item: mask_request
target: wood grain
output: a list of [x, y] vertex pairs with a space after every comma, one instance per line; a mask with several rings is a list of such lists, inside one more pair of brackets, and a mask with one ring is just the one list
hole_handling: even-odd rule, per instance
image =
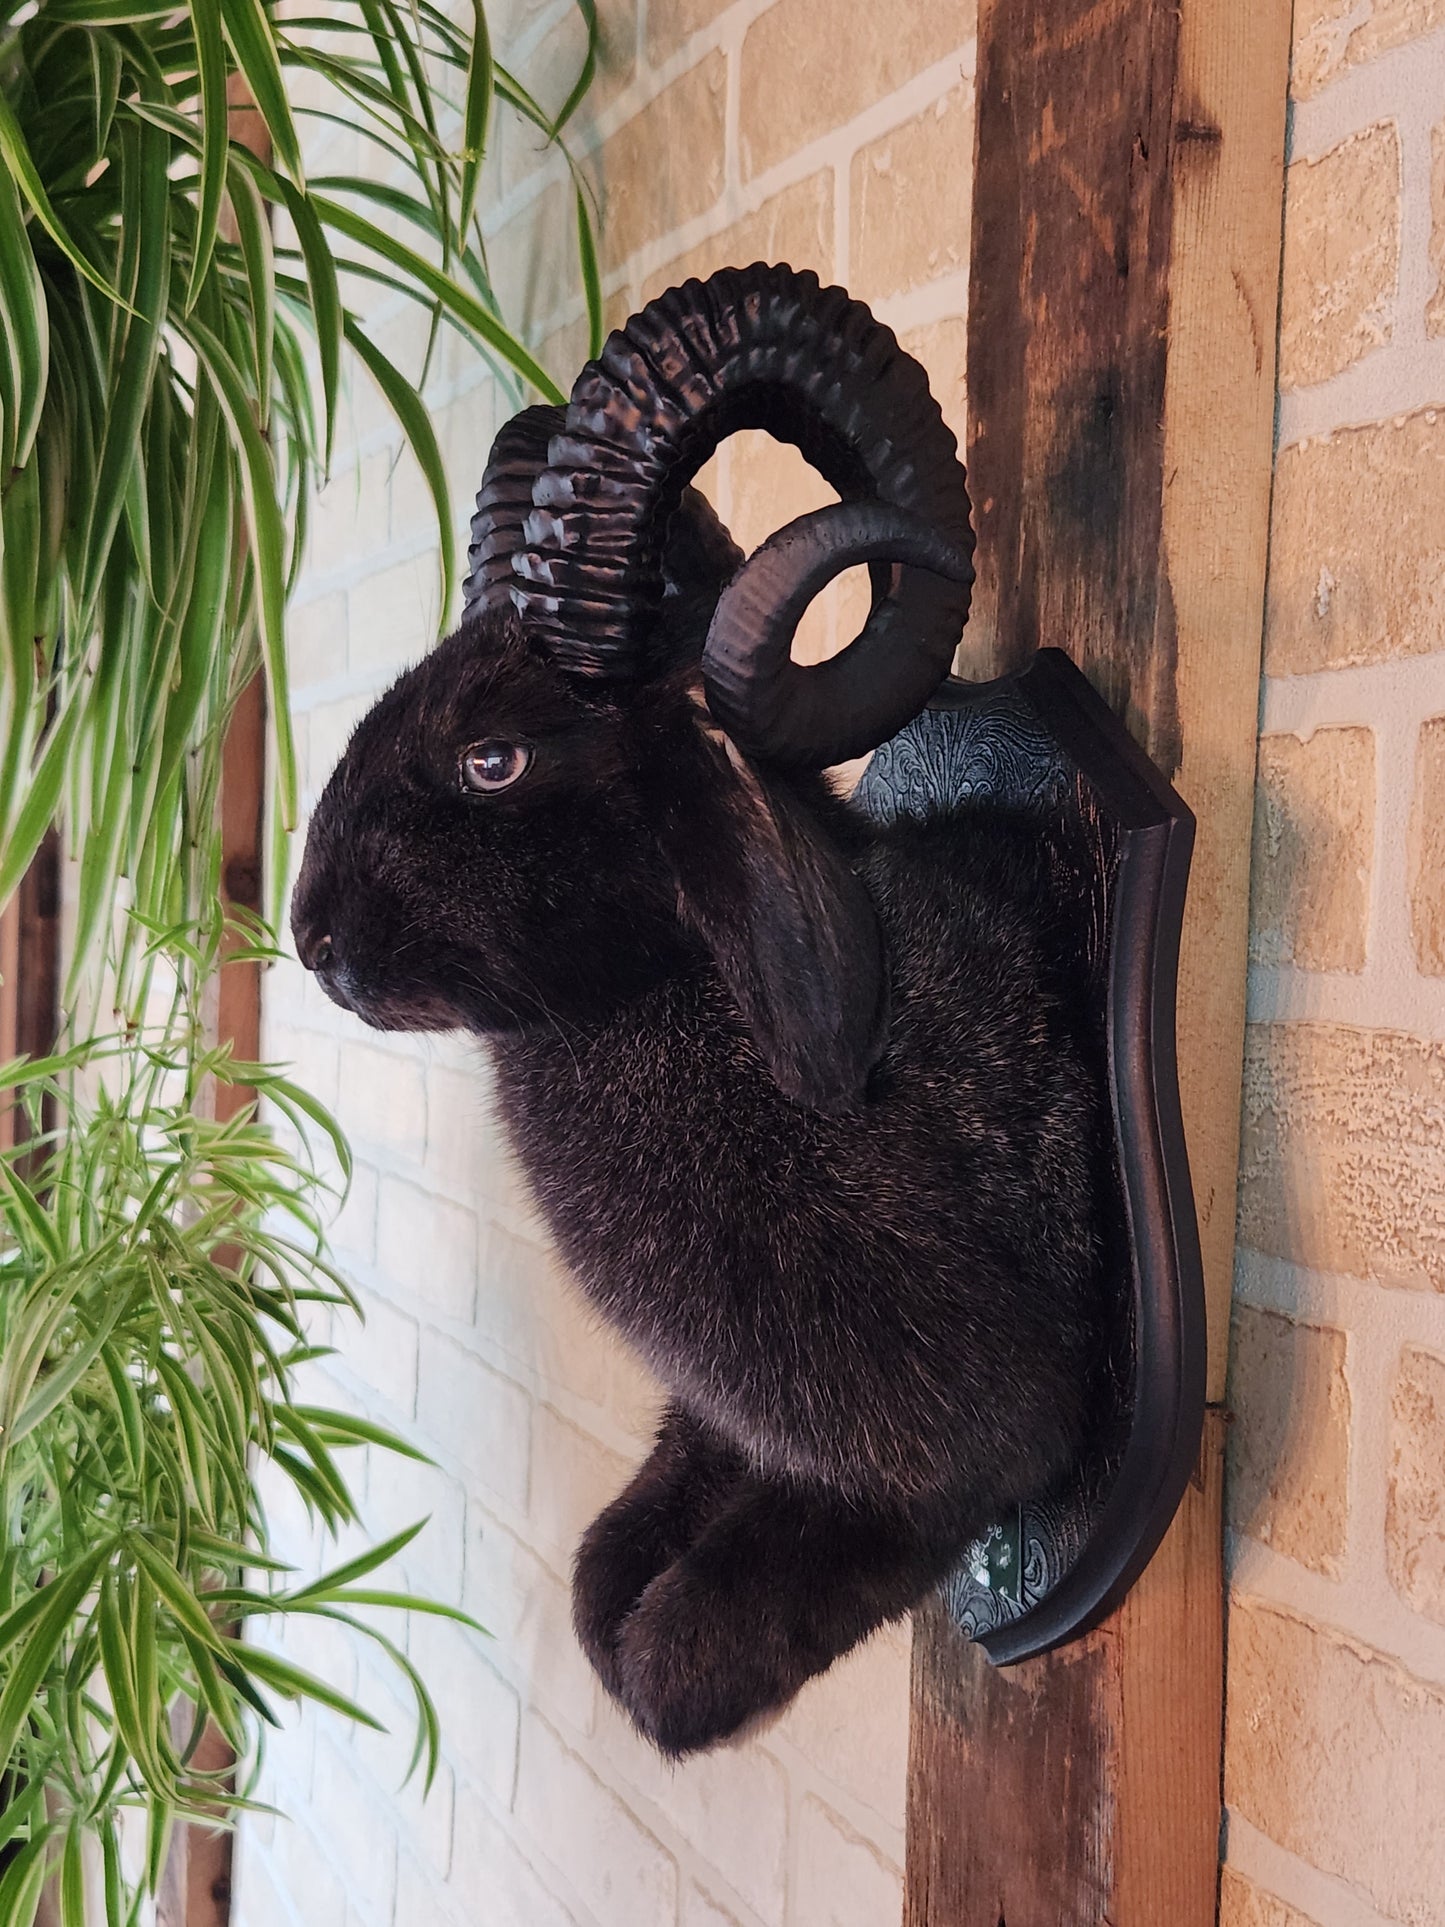
[[1211, 1331], [1210, 1412], [1198, 1474], [1158, 1555], [1123, 1606], [1093, 1635], [1058, 1653], [997, 1673], [931, 1608], [916, 1616], [906, 1921], [912, 1927], [1206, 1927], [1216, 1919], [1222, 1692], [1222, 1400], [1232, 1258], [1253, 781], [1270, 482], [1290, 5], [1280, 0], [981, 0], [968, 366], [969, 464], [979, 535], [979, 585], [962, 655], [964, 674], [996, 674], [1048, 643], [1068, 649], [1193, 806], [1199, 825], [1181, 963], [1178, 1035], [1181, 1091], [1203, 1242]]
[[1208, 1414], [1198, 1471], [1160, 1552], [1119, 1611], [1098, 1630], [1054, 1654], [996, 1670], [933, 1603], [915, 1615], [906, 1927], [1193, 1927], [1215, 1916], [1222, 1704], [1222, 1560], [1219, 1528], [1224, 1418]]

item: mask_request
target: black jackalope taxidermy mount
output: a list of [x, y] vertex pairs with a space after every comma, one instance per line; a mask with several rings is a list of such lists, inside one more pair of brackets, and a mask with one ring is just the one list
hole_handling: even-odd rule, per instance
[[[940, 688], [967, 613], [973, 547], [963, 469], [922, 370], [862, 305], [807, 273], [759, 265], [670, 290], [632, 319], [578, 379], [569, 409], [526, 409], [499, 434], [479, 499], [468, 612], [459, 630], [393, 686], [358, 727], [315, 810], [292, 912], [297, 951], [335, 1000], [378, 1028], [471, 1030], [493, 1053], [504, 1122], [559, 1247], [587, 1296], [652, 1365], [671, 1397], [649, 1459], [583, 1538], [573, 1578], [576, 1632], [603, 1681], [641, 1730], [672, 1755], [706, 1747], [786, 1703], [806, 1680], [961, 1567], [965, 1581], [995, 1523], [1078, 1483], [1107, 1411], [1133, 1409], [1118, 1333], [1134, 1343], [1138, 1305], [1118, 1293], [1120, 1165], [1098, 971], [1080, 958], [1099, 922], [1099, 813], [983, 794], [972, 781], [917, 811], [840, 801], [822, 771], [894, 738]], [[843, 499], [784, 528], [745, 561], [689, 480], [722, 438], [750, 426], [797, 444]], [[1144, 1482], [1146, 1523], [1037, 1646], [1098, 1615], [1162, 1531], [1190, 1455], [1187, 1408]], [[860, 638], [824, 666], [795, 666], [789, 648], [803, 609], [833, 575], [868, 563], [874, 604]], [[1169, 793], [1132, 766], [1139, 795]]]

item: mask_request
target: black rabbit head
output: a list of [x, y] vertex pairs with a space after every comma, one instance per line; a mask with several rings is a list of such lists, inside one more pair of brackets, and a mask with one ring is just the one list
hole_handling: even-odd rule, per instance
[[[918, 367], [857, 302], [788, 269], [754, 267], [670, 291], [627, 325], [578, 379], [569, 410], [528, 409], [499, 435], [479, 499], [467, 617], [461, 629], [397, 683], [362, 722], [317, 806], [293, 904], [298, 954], [336, 1000], [379, 1027], [500, 1029], [594, 1019], [672, 972], [712, 962], [780, 1088], [798, 1100], [830, 1109], [854, 1099], [883, 1040], [884, 970], [873, 909], [850, 866], [849, 833], [816, 772], [883, 740], [923, 703], [949, 665], [972, 579], [966, 494], [954, 444]], [[755, 423], [799, 444], [845, 499], [784, 528], [745, 562], [688, 481], [726, 433]], [[807, 670], [791, 662], [790, 642], [808, 602], [833, 575], [862, 562], [874, 571], [874, 604], [860, 638], [830, 663]]]

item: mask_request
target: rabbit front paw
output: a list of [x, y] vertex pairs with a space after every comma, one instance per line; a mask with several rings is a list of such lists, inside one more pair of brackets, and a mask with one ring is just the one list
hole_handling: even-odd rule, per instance
[[595, 1519], [580, 1543], [574, 1564], [572, 1591], [573, 1624], [580, 1645], [608, 1691], [618, 1698], [622, 1693], [617, 1654], [619, 1630], [657, 1574], [669, 1564], [677, 1549], [673, 1535], [657, 1530], [657, 1522], [646, 1507], [630, 1503], [625, 1495]]
[[805, 1643], [780, 1607], [758, 1599], [757, 1593], [713, 1586], [684, 1558], [654, 1579], [616, 1634], [614, 1692], [641, 1733], [669, 1757], [677, 1758], [733, 1738], [745, 1728], [781, 1710], [812, 1674], [823, 1669], [834, 1655]]

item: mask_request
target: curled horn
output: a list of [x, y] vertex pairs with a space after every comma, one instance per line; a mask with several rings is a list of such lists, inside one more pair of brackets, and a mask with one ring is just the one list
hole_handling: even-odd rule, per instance
[[514, 604], [512, 556], [521, 545], [523, 523], [532, 506], [532, 487], [546, 464], [549, 441], [564, 425], [565, 411], [561, 406], [542, 404], [526, 408], [506, 422], [494, 439], [472, 517], [468, 576], [465, 584], [463, 618]]
[[[513, 565], [522, 582], [518, 603], [560, 665], [597, 680], [619, 682], [650, 674], [670, 526], [685, 486], [723, 438], [744, 427], [763, 427], [798, 446], [855, 514], [810, 519], [772, 539], [726, 590], [717, 610], [703, 665], [709, 700], [725, 727], [760, 758], [815, 766], [874, 746], [922, 706], [947, 671], [968, 607], [973, 542], [962, 465], [922, 369], [866, 307], [808, 272], [758, 264], [671, 289], [633, 317], [577, 379], [562, 431], [553, 439]], [[844, 655], [814, 669], [791, 663], [786, 650], [802, 610], [793, 591], [865, 560], [871, 564], [875, 599], [864, 629]], [[867, 519], [870, 504], [892, 511], [887, 523]]]
[[[463, 621], [489, 610], [517, 606], [521, 590], [512, 559], [523, 543], [523, 523], [533, 509], [533, 486], [547, 465], [549, 444], [565, 427], [566, 410], [558, 405], [540, 404], [524, 409], [504, 424], [494, 440], [477, 498], [472, 522], [464, 596]], [[704, 496], [689, 487], [669, 531], [663, 561], [665, 592], [707, 591], [713, 599], [742, 562], [742, 553]]]

